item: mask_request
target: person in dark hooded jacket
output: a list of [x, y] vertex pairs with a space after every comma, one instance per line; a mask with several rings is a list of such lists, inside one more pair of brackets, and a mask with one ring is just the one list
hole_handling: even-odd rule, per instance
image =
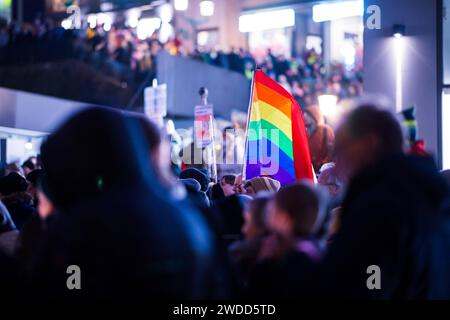
[[187, 193], [188, 198], [192, 201], [192, 204], [196, 207], [200, 209], [204, 209], [209, 208], [210, 204], [210, 202], [205, 192], [201, 191], [201, 187], [200, 183], [196, 180], [192, 178], [189, 178], [185, 179], [180, 179], [179, 181], [185, 186]]
[[[396, 118], [388, 111], [374, 105], [363, 104], [346, 116], [338, 129], [336, 137], [335, 155], [338, 167], [351, 179], [342, 206], [342, 218], [341, 225], [317, 275], [317, 281], [311, 291], [318, 293], [320, 297], [347, 299], [426, 299], [432, 297], [439, 279], [433, 279], [430, 272], [448, 259], [448, 252], [441, 250], [436, 254], [432, 242], [436, 234], [440, 208], [448, 195], [447, 187], [439, 175], [433, 159], [426, 157], [405, 156], [402, 150], [404, 144], [402, 130]], [[448, 275], [450, 268], [443, 273]]]
[[[34, 291], [45, 297], [72, 298], [123, 298], [190, 299], [208, 297], [211, 254], [210, 232], [201, 216], [185, 202], [175, 201], [155, 177], [153, 169], [148, 160], [148, 147], [139, 126], [118, 112], [99, 108], [89, 108], [72, 117], [47, 139], [41, 148], [42, 163], [46, 173], [43, 183], [43, 190], [56, 209], [45, 236], [40, 239], [41, 244], [31, 276]], [[67, 268], [74, 265], [81, 269], [81, 290], [68, 290], [66, 283], [68, 277]]]
[[28, 187], [28, 183], [22, 176], [15, 172], [12, 172], [7, 176], [0, 178], [0, 198], [10, 213], [12, 219], [19, 230], [21, 230], [27, 223], [31, 219], [37, 215], [36, 211], [33, 205], [33, 196], [27, 192]]
[[201, 189], [202, 192], [207, 192], [209, 187], [209, 179], [206, 171], [195, 168], [189, 168], [185, 170], [183, 170], [180, 174], [180, 179], [194, 179], [199, 182]]

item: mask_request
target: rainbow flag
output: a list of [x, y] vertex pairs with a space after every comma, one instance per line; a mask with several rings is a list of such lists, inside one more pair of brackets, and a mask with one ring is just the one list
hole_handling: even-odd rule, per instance
[[261, 71], [258, 70], [254, 72], [252, 88], [252, 95], [248, 114], [249, 116], [247, 128], [246, 159], [243, 170], [243, 179], [249, 179], [259, 176], [267, 176], [277, 180], [283, 185], [289, 184], [301, 179], [307, 179], [314, 180], [314, 176], [307, 135], [300, 107], [295, 100], [287, 91]]

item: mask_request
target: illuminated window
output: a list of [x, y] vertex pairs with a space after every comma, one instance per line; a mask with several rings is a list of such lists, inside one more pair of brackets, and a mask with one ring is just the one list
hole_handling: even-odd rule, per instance
[[313, 22], [321, 22], [335, 20], [355, 16], [363, 16], [364, 12], [364, 4], [363, 0], [357, 0], [355, 1], [343, 1], [335, 3], [327, 3], [315, 5], [313, 7]]
[[215, 9], [215, 5], [213, 1], [208, 0], [204, 0], [200, 2], [200, 12], [202, 16], [213, 16], [214, 14]]
[[174, 6], [175, 10], [180, 11], [185, 11], [187, 10], [189, 5], [189, 1], [187, 0], [175, 0], [174, 2]]
[[291, 27], [295, 25], [295, 11], [292, 9], [282, 9], [284, 10], [266, 11], [250, 14], [244, 14], [239, 17], [239, 31], [244, 33], [245, 32], [250, 32], [266, 30], [273, 29], [280, 29], [288, 27]]

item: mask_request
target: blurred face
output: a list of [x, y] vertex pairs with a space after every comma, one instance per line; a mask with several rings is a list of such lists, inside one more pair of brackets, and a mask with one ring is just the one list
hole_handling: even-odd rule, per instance
[[231, 195], [235, 194], [235, 186], [227, 183], [223, 180], [222, 180], [220, 184], [223, 191], [226, 197], [231, 196]]
[[334, 153], [337, 169], [348, 179], [352, 177], [375, 160], [380, 146], [379, 140], [373, 135], [368, 135], [364, 137], [353, 137], [345, 125], [341, 125], [336, 132], [335, 147]]
[[279, 209], [274, 200], [271, 200], [268, 205], [267, 210], [268, 227], [275, 233], [284, 238], [289, 238], [292, 234], [292, 222], [288, 214], [283, 211]]
[[23, 167], [23, 169], [25, 176], [29, 174], [32, 170], [31, 169], [27, 167]]

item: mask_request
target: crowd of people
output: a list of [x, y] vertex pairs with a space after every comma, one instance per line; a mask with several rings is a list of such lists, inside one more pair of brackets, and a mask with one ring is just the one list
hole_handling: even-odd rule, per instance
[[257, 60], [248, 50], [233, 48], [228, 52], [211, 48], [199, 47], [192, 51], [187, 49], [181, 36], [175, 35], [162, 44], [157, 30], [150, 38], [143, 40], [139, 39], [134, 28], [113, 26], [106, 32], [102, 24], [94, 28], [87, 27], [79, 30], [65, 29], [51, 20], [42, 21], [36, 18], [35, 23], [19, 25], [0, 21], [0, 65], [9, 65], [45, 62], [68, 59], [76, 59], [87, 63], [103, 73], [115, 78], [131, 88], [136, 88], [148, 79], [154, 79], [156, 72], [156, 57], [162, 49], [173, 55], [180, 55], [243, 74], [249, 78], [256, 66], [277, 81], [296, 98], [300, 105], [305, 108], [317, 103], [317, 97], [322, 94], [333, 94], [341, 98], [349, 98], [362, 95], [362, 65], [359, 59], [351, 69], [340, 63], [334, 62], [326, 67], [322, 56], [313, 49], [307, 50], [297, 57], [288, 58], [283, 55], [275, 55], [269, 50], [265, 58]]
[[[0, 286], [7, 297], [85, 298], [227, 299], [315, 299], [319, 298], [360, 299], [450, 299], [450, 183], [447, 172], [440, 174], [431, 156], [406, 154], [402, 128], [395, 116], [375, 103], [364, 103], [345, 114], [338, 127], [330, 160], [317, 171], [317, 184], [307, 180], [284, 186], [270, 177], [262, 176], [246, 180], [240, 175], [226, 174], [215, 184], [203, 168], [188, 165], [175, 175], [166, 133], [143, 117], [100, 108], [89, 108], [75, 115], [49, 136], [42, 146], [40, 156], [28, 160], [21, 166], [8, 165], [0, 182]], [[77, 266], [81, 271], [81, 289], [69, 290], [67, 283], [69, 266]], [[370, 279], [373, 266], [380, 269], [380, 281]]]

